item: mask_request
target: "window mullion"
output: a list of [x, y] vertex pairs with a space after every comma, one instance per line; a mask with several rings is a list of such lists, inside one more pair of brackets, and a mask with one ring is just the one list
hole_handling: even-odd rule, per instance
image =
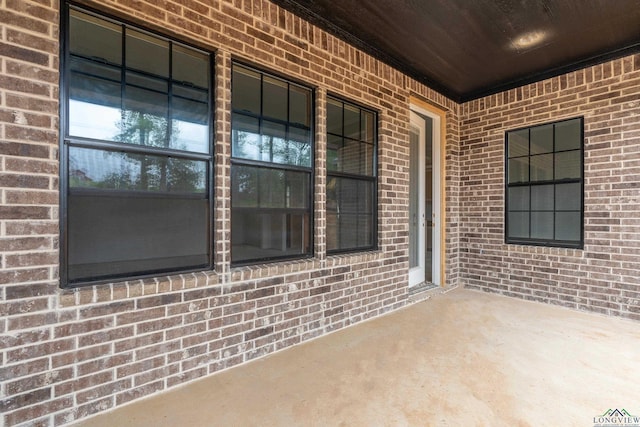
[[531, 169], [531, 129], [528, 129], [528, 172], [529, 194], [529, 198], [528, 221], [528, 238], [531, 238], [532, 234], [532, 218], [533, 220], [532, 213], [533, 209], [532, 208], [532, 201]]
[[120, 66], [121, 74], [121, 84], [120, 107], [120, 112], [121, 116], [120, 121], [120, 126], [124, 126], [125, 114], [125, 104], [127, 76], [126, 73], [127, 69], [126, 64], [126, 46], [127, 28], [123, 23], [121, 26], [121, 31], [122, 35], [121, 40], [121, 62]]
[[173, 69], [173, 43], [169, 42], [168, 46], [168, 50], [169, 71], [167, 93], [167, 129], [165, 145], [166, 147], [170, 147], [170, 141], [173, 134]]

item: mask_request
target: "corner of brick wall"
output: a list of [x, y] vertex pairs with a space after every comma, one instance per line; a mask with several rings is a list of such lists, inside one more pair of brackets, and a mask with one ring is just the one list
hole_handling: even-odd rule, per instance
[[[460, 210], [461, 281], [468, 287], [577, 309], [640, 320], [640, 153], [640, 55], [636, 54], [470, 102], [462, 105], [460, 173], [461, 187]], [[504, 134], [507, 130], [584, 115], [585, 184], [584, 225], [584, 250], [535, 247], [504, 244]]]

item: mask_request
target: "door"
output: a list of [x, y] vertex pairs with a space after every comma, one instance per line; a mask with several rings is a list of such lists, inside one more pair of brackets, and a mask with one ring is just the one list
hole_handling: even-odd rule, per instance
[[411, 111], [410, 129], [409, 224], [409, 286], [413, 287], [425, 284], [440, 285], [440, 181], [440, 128], [439, 117], [425, 110]]

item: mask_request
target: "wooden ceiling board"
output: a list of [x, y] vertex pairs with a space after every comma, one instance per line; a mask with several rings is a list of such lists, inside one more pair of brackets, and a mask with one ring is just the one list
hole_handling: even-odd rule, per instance
[[[640, 52], [640, 0], [339, 0], [273, 0], [278, 4], [384, 61], [457, 101], [465, 101], [577, 69], [627, 54]], [[540, 43], [530, 47], [515, 46], [516, 41], [522, 36], [536, 31], [544, 36]]]

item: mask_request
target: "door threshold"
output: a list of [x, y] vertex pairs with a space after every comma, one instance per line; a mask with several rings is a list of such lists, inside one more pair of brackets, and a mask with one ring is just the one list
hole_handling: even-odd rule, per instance
[[439, 287], [439, 286], [430, 282], [423, 282], [423, 283], [410, 287], [408, 292], [409, 296], [412, 296], [419, 293], [429, 290], [435, 289]]

